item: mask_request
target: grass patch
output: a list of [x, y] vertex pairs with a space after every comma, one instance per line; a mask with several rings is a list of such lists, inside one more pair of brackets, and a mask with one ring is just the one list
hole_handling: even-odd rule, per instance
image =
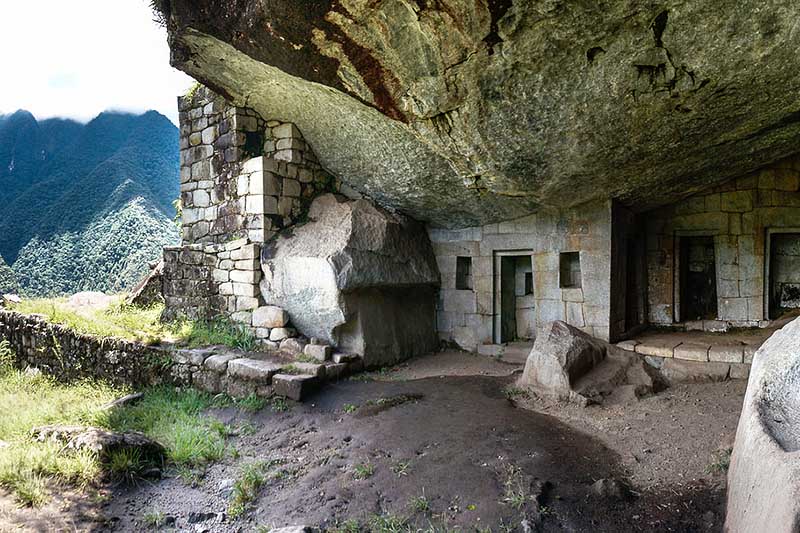
[[374, 474], [375, 468], [371, 463], [363, 463], [354, 465], [354, 470], [353, 474], [355, 478], [361, 480], [366, 479], [370, 477]]
[[147, 512], [143, 516], [143, 522], [145, 526], [153, 529], [161, 527], [165, 522], [166, 517], [164, 513], [160, 511], [155, 510]]
[[343, 405], [343, 411], [348, 414], [353, 413], [359, 408], [353, 404], [347, 403]]
[[215, 419], [202, 415], [202, 410], [215, 404], [214, 397], [197, 391], [160, 387], [147, 390], [139, 403], [109, 411], [99, 408], [130, 391], [95, 382], [85, 381], [64, 384], [45, 375], [26, 373], [13, 368], [7, 363], [11, 356], [7, 343], [0, 343], [0, 440], [6, 443], [0, 453], [0, 485], [12, 493], [20, 505], [41, 505], [49, 499], [47, 487], [54, 482], [65, 483], [82, 489], [97, 481], [106, 473], [124, 480], [134, 479], [147, 465], [135, 452], [111, 453], [103, 465], [93, 452], [65, 450], [61, 444], [52, 442], [36, 442], [30, 438], [30, 430], [37, 426], [57, 424], [96, 426], [119, 431], [137, 430], [162, 443], [167, 448], [167, 459], [176, 466], [195, 466], [220, 459], [225, 453], [227, 428]]
[[706, 468], [706, 473], [711, 474], [726, 474], [729, 469], [732, 452], [732, 448], [727, 448], [714, 452], [712, 461]]
[[228, 515], [235, 520], [242, 516], [247, 510], [249, 506], [256, 498], [260, 489], [266, 480], [265, 474], [269, 463], [259, 462], [244, 465], [234, 486], [230, 504], [228, 508]]
[[392, 472], [396, 474], [399, 477], [408, 476], [408, 470], [410, 466], [410, 462], [399, 461], [391, 467]]
[[289, 405], [287, 401], [284, 397], [277, 396], [272, 399], [271, 403], [271, 407], [272, 411], [277, 412], [284, 412], [289, 409]]
[[42, 314], [49, 322], [62, 325], [78, 333], [106, 337], [120, 338], [150, 344], [158, 344], [162, 342], [170, 342], [193, 347], [219, 344], [250, 351], [257, 347], [257, 339], [247, 328], [222, 316], [206, 321], [197, 321], [182, 319], [171, 322], [161, 322], [160, 318], [164, 308], [163, 304], [158, 304], [145, 308], [125, 304], [123, 296], [117, 296], [108, 307], [99, 309], [75, 308], [69, 306], [67, 298], [34, 299], [24, 300], [13, 307], [14, 311], [24, 314]]
[[504, 494], [501, 503], [506, 504], [517, 510], [521, 510], [530, 499], [529, 495], [524, 485], [522, 477], [522, 470], [514, 465], [510, 464], [505, 467]]
[[430, 512], [430, 503], [425, 494], [423, 489], [421, 496], [412, 497], [409, 502], [409, 506], [416, 512], [421, 513], [426, 513]]

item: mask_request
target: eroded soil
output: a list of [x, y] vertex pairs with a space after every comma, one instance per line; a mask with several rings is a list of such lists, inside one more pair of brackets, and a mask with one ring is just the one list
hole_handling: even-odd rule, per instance
[[[287, 412], [222, 410], [211, 413], [241, 431], [230, 439], [238, 453], [198, 474], [194, 481], [172, 477], [131, 487], [115, 486], [108, 501], [94, 506], [103, 520], [80, 520], [70, 530], [147, 531], [146, 515], [162, 512], [176, 530], [227, 532], [296, 525], [331, 528], [352, 518], [363, 523], [376, 517], [402, 516], [426, 531], [430, 524], [451, 530], [620, 532], [633, 531], [720, 531], [724, 512], [723, 475], [707, 472], [718, 450], [731, 444], [744, 390], [744, 382], [684, 385], [628, 406], [579, 408], [543, 404], [518, 395], [508, 399], [504, 389], [514, 381], [512, 376], [453, 376], [391, 381], [344, 381], [327, 387], [304, 405], [293, 405]], [[227, 510], [230, 487], [245, 463], [268, 460], [267, 481], [250, 511], [238, 520], [220, 519]], [[597, 494], [591, 487], [599, 479], [623, 480], [632, 488], [629, 495]], [[42, 522], [30, 523], [31, 530], [42, 530]], [[12, 513], [5, 524], [24, 516]], [[429, 509], [420, 509], [423, 496]]]

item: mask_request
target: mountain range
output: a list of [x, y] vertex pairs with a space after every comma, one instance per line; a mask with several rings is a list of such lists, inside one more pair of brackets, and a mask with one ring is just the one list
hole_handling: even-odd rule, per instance
[[159, 259], [163, 246], [178, 243], [178, 229], [173, 221], [175, 211], [172, 203], [179, 195], [178, 130], [166, 117], [152, 110], [140, 115], [105, 111], [86, 124], [64, 119], [37, 120], [31, 113], [21, 110], [9, 115], [0, 115], [0, 292], [19, 291], [26, 296], [50, 296], [89, 290], [118, 292], [131, 287], [146, 273], [148, 262]]

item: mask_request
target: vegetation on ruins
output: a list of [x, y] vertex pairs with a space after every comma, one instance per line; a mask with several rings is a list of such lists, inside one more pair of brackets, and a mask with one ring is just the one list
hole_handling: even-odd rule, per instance
[[23, 314], [36, 314], [44, 316], [49, 322], [65, 326], [79, 333], [104, 337], [112, 337], [142, 342], [148, 344], [167, 342], [193, 347], [212, 345], [224, 345], [245, 350], [255, 349], [256, 340], [250, 330], [224, 317], [219, 317], [209, 320], [197, 320], [181, 319], [164, 323], [160, 320], [164, 307], [161, 303], [146, 307], [142, 307], [126, 304], [122, 296], [118, 296], [108, 307], [92, 309], [77, 308], [70, 305], [68, 298], [49, 298], [25, 300], [14, 306], [13, 310]]
[[216, 397], [191, 389], [185, 390], [168, 387], [157, 387], [146, 390], [138, 403], [108, 410], [101, 407], [129, 391], [93, 381], [61, 383], [42, 373], [15, 369], [12, 364], [14, 356], [8, 343], [0, 342], [0, 412], [9, 412], [12, 408], [17, 415], [0, 418], [0, 486], [12, 493], [20, 505], [40, 505], [48, 501], [50, 490], [58, 483], [85, 489], [107, 476], [112, 480], [133, 481], [152, 465], [147, 463], [134, 451], [129, 450], [111, 453], [104, 463], [93, 452], [66, 450], [60, 443], [35, 441], [29, 436], [33, 427], [51, 424], [86, 425], [117, 431], [139, 431], [164, 445], [167, 451], [168, 465], [173, 468], [193, 468], [222, 458], [228, 450], [226, 438], [232, 429], [202, 412], [212, 406], [239, 405], [226, 397]]

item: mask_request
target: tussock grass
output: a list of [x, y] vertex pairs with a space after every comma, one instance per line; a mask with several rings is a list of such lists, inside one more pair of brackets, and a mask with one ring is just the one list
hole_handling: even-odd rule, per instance
[[167, 460], [174, 465], [191, 467], [218, 460], [225, 454], [228, 428], [215, 419], [202, 414], [203, 410], [222, 401], [199, 391], [159, 387], [146, 390], [144, 397], [139, 403], [109, 411], [99, 408], [130, 391], [101, 383], [86, 381], [64, 384], [42, 374], [27, 373], [13, 368], [10, 363], [13, 355], [7, 343], [2, 341], [0, 348], [0, 447], [0, 486], [12, 492], [20, 505], [41, 505], [49, 499], [48, 487], [60, 482], [84, 489], [107, 473], [122, 480], [131, 480], [147, 465], [133, 452], [112, 453], [102, 465], [96, 454], [86, 451], [65, 451], [60, 443], [37, 442], [30, 438], [31, 428], [50, 424], [91, 425], [120, 431], [137, 430], [160, 442], [167, 448]]
[[76, 308], [69, 306], [66, 298], [33, 299], [25, 300], [14, 306], [13, 310], [23, 314], [42, 314], [49, 322], [62, 325], [78, 333], [106, 337], [113, 337], [151, 344], [170, 342], [193, 347], [219, 344], [250, 351], [256, 348], [257, 340], [247, 328], [224, 317], [219, 317], [206, 321], [183, 319], [164, 323], [160, 319], [165, 306], [158, 304], [144, 308], [125, 304], [123, 296], [118, 296], [106, 309]]

